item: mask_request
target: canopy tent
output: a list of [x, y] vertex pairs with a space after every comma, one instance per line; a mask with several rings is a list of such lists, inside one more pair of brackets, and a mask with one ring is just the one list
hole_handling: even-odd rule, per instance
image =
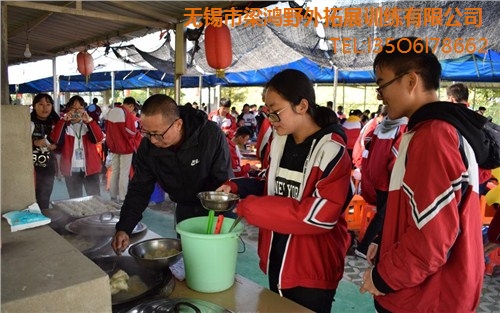
[[490, 50], [484, 54], [469, 54], [456, 59], [441, 61], [443, 71], [442, 78], [444, 80], [453, 81], [476, 82], [500, 82], [500, 53], [495, 51]]
[[[303, 58], [287, 64], [260, 69], [238, 72], [228, 72], [224, 79], [218, 78], [213, 74], [193, 76], [183, 76], [181, 82], [182, 88], [199, 87], [201, 78], [201, 86], [206, 87], [218, 85], [227, 86], [262, 86], [274, 75], [283, 69], [290, 68], [301, 70], [315, 83], [332, 83], [334, 79], [334, 71], [329, 67], [323, 67], [306, 58]], [[455, 59], [441, 60], [442, 70], [442, 80], [449, 81], [480, 82], [500, 82], [500, 53], [493, 51], [489, 51], [485, 54], [471, 54]], [[126, 89], [157, 88], [174, 87], [174, 76], [158, 70], [132, 70], [130, 71], [119, 71], [115, 72], [114, 88], [118, 90]], [[83, 75], [59, 76], [60, 92], [81, 92], [111, 90], [112, 76], [110, 72], [92, 73], [87, 80]], [[53, 76], [21, 84], [9, 86], [11, 93], [26, 93], [49, 92], [53, 90]], [[359, 84], [368, 84], [374, 82], [374, 75], [372, 69], [355, 71], [340, 70], [338, 74], [338, 82], [348, 84], [354, 83]]]
[[[374, 83], [374, 77], [371, 67], [375, 53], [368, 48], [367, 38], [393, 38], [411, 35], [429, 38], [433, 37], [441, 40], [436, 54], [443, 64], [442, 80], [476, 82], [500, 82], [499, 58], [500, 42], [497, 38], [500, 25], [498, 14], [500, 3], [493, 1], [381, 1], [337, 0], [335, 7], [326, 1], [324, 6], [308, 7], [308, 5], [319, 1], [305, 2], [300, 7], [296, 2], [279, 3], [275, 6], [261, 9], [269, 14], [275, 7], [281, 10], [293, 8], [294, 12], [291, 16], [296, 25], [277, 25], [280, 23], [268, 23], [260, 26], [230, 25], [233, 51], [233, 62], [227, 70], [225, 79], [218, 79], [207, 63], [204, 51], [203, 26], [196, 29], [188, 28], [184, 34], [188, 40], [187, 70], [181, 81], [182, 87], [199, 87], [201, 77], [201, 86], [248, 86], [263, 85], [275, 74], [284, 68], [295, 68], [303, 71], [316, 83], [332, 83], [334, 79], [333, 65], [338, 68], [338, 83]], [[164, 41], [160, 48], [148, 53], [141, 46], [131, 45], [106, 46], [113, 56], [132, 70], [116, 71], [115, 89], [127, 89], [151, 87], [173, 87], [174, 58], [173, 31], [169, 31], [159, 38]], [[60, 91], [91, 91], [111, 89], [111, 74], [93, 73], [87, 81], [82, 75], [59, 76]], [[457, 53], [455, 47], [446, 53], [443, 47], [443, 38], [459, 38], [488, 39], [487, 54], [475, 53], [471, 54]], [[380, 9], [391, 17], [382, 25], [331, 25], [348, 15], [346, 8], [372, 14]], [[406, 25], [408, 11], [421, 12], [433, 9], [446, 15], [442, 22], [452, 21], [456, 26], [434, 25]], [[53, 78], [45, 78], [27, 83], [9, 86], [11, 92], [51, 91]], [[335, 38], [350, 39], [351, 49], [361, 49], [364, 53], [342, 53], [338, 46], [334, 49]], [[338, 18], [311, 18], [325, 15], [325, 9], [330, 9], [329, 14], [336, 14]], [[402, 24], [398, 26], [390, 25], [397, 20]], [[482, 14], [473, 14], [478, 7]]]

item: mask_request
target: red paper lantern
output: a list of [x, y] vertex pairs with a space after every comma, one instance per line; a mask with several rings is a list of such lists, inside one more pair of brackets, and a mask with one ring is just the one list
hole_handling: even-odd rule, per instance
[[92, 73], [94, 69], [94, 64], [92, 55], [90, 54], [86, 51], [82, 51], [77, 54], [77, 68], [80, 73], [85, 76], [89, 76]]
[[224, 23], [220, 27], [216, 27], [210, 24], [205, 30], [205, 52], [208, 65], [215, 69], [218, 77], [224, 76], [224, 69], [230, 66], [232, 62], [232, 47], [230, 31], [228, 27]]

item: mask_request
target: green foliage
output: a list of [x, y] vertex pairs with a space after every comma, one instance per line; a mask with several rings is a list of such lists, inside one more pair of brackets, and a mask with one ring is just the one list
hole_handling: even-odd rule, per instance
[[490, 115], [495, 123], [500, 124], [500, 89], [489, 89], [477, 88], [472, 90], [475, 92], [471, 95], [469, 95], [469, 101], [473, 107], [472, 107], [475, 111], [481, 106], [486, 108], [485, 116], [490, 117]]
[[135, 100], [142, 104], [143, 104], [146, 99], [148, 98], [147, 91], [148, 90], [137, 89], [135, 90], [131, 90], [130, 95], [130, 96], [134, 97]]
[[244, 87], [224, 87], [222, 88], [221, 89], [221, 98], [229, 98], [234, 105], [237, 106], [241, 106], [246, 103], [248, 103], [247, 101], [248, 92], [248, 88]]

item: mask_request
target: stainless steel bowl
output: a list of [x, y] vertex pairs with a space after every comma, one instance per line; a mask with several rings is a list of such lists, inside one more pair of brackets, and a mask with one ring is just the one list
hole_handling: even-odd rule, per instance
[[[128, 251], [130, 255], [134, 257], [141, 265], [152, 268], [166, 268], [173, 264], [181, 257], [182, 253], [182, 248], [180, 239], [172, 238], [155, 238], [136, 243], [130, 246]], [[166, 257], [159, 257], [151, 258], [156, 253], [163, 251], [169, 250], [171, 249], [175, 249], [179, 251], [179, 252], [173, 255]]]
[[240, 199], [238, 195], [230, 193], [219, 192], [213, 191], [204, 191], [206, 192], [201, 192], [196, 195], [200, 200], [204, 208], [208, 210], [212, 210], [218, 212], [223, 212], [227, 211], [232, 210]]

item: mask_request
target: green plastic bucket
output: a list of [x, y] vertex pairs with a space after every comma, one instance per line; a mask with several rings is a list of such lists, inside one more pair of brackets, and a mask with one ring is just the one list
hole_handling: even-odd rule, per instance
[[[232, 218], [224, 218], [220, 234], [210, 234], [206, 234], [206, 230], [208, 217], [195, 217], [183, 221], [176, 225], [176, 230], [181, 236], [182, 251], [183, 255], [186, 278], [186, 282], [189, 288], [199, 292], [210, 293], [224, 291], [232, 286], [235, 278], [236, 264], [238, 249], [239, 237], [244, 228], [243, 224], [239, 223], [232, 231], [231, 233], [227, 233], [229, 229], [234, 221]], [[212, 233], [215, 227], [214, 222]]]

